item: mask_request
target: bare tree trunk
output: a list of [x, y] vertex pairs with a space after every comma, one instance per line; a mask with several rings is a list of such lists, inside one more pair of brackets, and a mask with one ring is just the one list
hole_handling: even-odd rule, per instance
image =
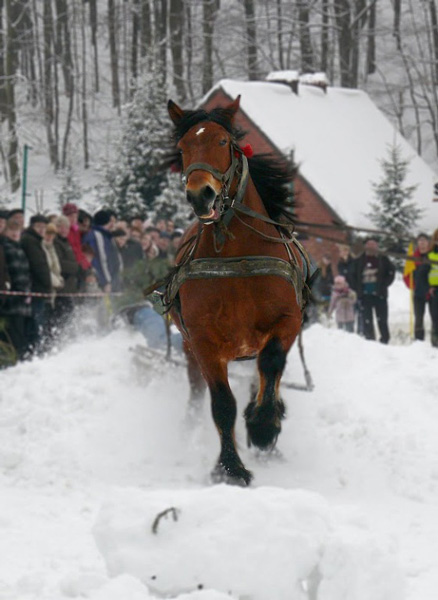
[[350, 59], [352, 50], [352, 44], [350, 22], [351, 21], [350, 6], [348, 0], [334, 0], [334, 5], [335, 17], [338, 30], [338, 39], [339, 55], [341, 82], [341, 87], [352, 87], [352, 83]]
[[[123, 89], [123, 102], [128, 102], [131, 92], [129, 88], [130, 73], [130, 68], [129, 64], [130, 62], [128, 44], [128, 5], [126, 1], [122, 3], [122, 4], [119, 10], [121, 11], [122, 35], [122, 44], [119, 43], [119, 50], [122, 54]], [[120, 18], [118, 18], [118, 22], [120, 22]]]
[[81, 78], [81, 63], [79, 53], [79, 49], [78, 32], [81, 26], [81, 4], [82, 4], [81, 0], [72, 0], [72, 35], [74, 78], [77, 83], [75, 86], [75, 99], [74, 106], [76, 109], [76, 117], [79, 121], [81, 118], [81, 91], [79, 83]]
[[203, 54], [202, 77], [202, 93], [204, 94], [208, 92], [213, 85], [213, 41], [215, 12], [215, 0], [203, 0], [202, 8], [203, 6]]
[[430, 17], [432, 28], [433, 51], [434, 67], [435, 74], [434, 77], [434, 85], [438, 85], [438, 25], [437, 10], [435, 0], [429, 0], [429, 5]]
[[190, 98], [192, 105], [195, 101], [195, 94], [194, 94], [192, 78], [193, 77], [192, 68], [193, 63], [192, 22], [192, 13], [190, 4], [187, 2], [185, 6], [186, 24], [186, 41], [185, 45], [186, 51], [186, 61], [187, 85]]
[[152, 43], [152, 35], [151, 12], [150, 5], [148, 0], [141, 0], [141, 21], [140, 28], [141, 32], [140, 39], [140, 54], [143, 59], [147, 57], [145, 66], [146, 70], [151, 70], [152, 60], [152, 54], [150, 50]]
[[184, 18], [184, 0], [170, 0], [169, 24], [170, 34], [170, 43], [173, 65], [173, 83], [177, 92], [178, 98], [180, 102], [185, 103], [186, 99], [186, 92], [184, 84], [183, 40]]
[[6, 59], [2, 58], [7, 56], [7, 37], [5, 33], [5, 28], [3, 20], [3, 0], [0, 0], [0, 58], [1, 56], [0, 65], [0, 122], [3, 122], [7, 117], [7, 96], [6, 87], [5, 64], [5, 60]]
[[155, 74], [159, 82], [158, 90], [160, 88], [165, 96], [167, 74], [167, 62], [166, 58], [167, 44], [167, 0], [155, 0], [154, 5], [155, 38], [156, 53], [154, 60]]
[[376, 15], [376, 2], [370, 7], [368, 26], [368, 35], [367, 58], [367, 68], [366, 70], [367, 74], [371, 74], [375, 73], [376, 69], [376, 50], [375, 37]]
[[310, 32], [310, 17], [309, 6], [307, 0], [298, 0], [298, 13], [300, 37], [301, 63], [301, 70], [305, 73], [310, 73], [314, 72], [314, 62], [312, 44]]
[[256, 34], [255, 5], [253, 0], [243, 0], [244, 4], [246, 28], [247, 54], [248, 76], [250, 80], [258, 80], [258, 64]]
[[87, 84], [86, 75], [87, 71], [86, 62], [87, 51], [86, 42], [86, 29], [85, 8], [83, 5], [82, 10], [81, 36], [82, 48], [82, 113], [83, 135], [84, 165], [85, 170], [89, 167], [89, 155], [88, 132], [88, 121], [87, 98]]
[[73, 86], [73, 67], [71, 46], [70, 25], [67, 4], [66, 0], [56, 0], [57, 20], [57, 31], [58, 35], [57, 46], [57, 53], [60, 60], [64, 77], [66, 95], [69, 96], [74, 93]]
[[112, 89], [113, 107], [114, 107], [120, 110], [120, 91], [118, 67], [118, 60], [116, 38], [116, 25], [115, 4], [115, 0], [108, 0], [108, 17], [109, 37], [111, 72]]
[[34, 25], [34, 46], [38, 71], [38, 77], [37, 79], [40, 85], [43, 80], [43, 64], [41, 53], [40, 37], [39, 30], [37, 6], [36, 7], [37, 0], [33, 0], [32, 10]]
[[15, 85], [15, 80], [17, 61], [15, 54], [14, 31], [14, 19], [13, 4], [12, 0], [5, 0], [6, 16], [6, 33], [4, 46], [5, 54], [5, 63], [4, 67], [5, 81], [6, 119], [7, 119], [9, 136], [7, 154], [7, 159], [9, 175], [9, 181], [11, 192], [15, 192], [20, 186], [20, 171], [18, 163], [18, 141], [16, 127]]
[[329, 0], [322, 0], [322, 13], [321, 18], [322, 22], [321, 29], [321, 51], [320, 70], [325, 73], [327, 72], [328, 68], [329, 42]]
[[400, 51], [401, 49], [400, 25], [401, 21], [401, 0], [394, 0], [393, 4], [394, 8], [393, 34], [396, 40], [397, 49]]
[[91, 37], [91, 43], [93, 47], [94, 53], [94, 90], [97, 94], [99, 91], [99, 63], [98, 56], [97, 33], [97, 20], [98, 16], [97, 7], [97, 0], [89, 0], [90, 15]]
[[140, 26], [140, 0], [133, 0], [132, 15], [132, 33], [131, 56], [131, 74], [134, 81], [138, 78], [138, 57]]
[[54, 105], [53, 101], [54, 91], [52, 75], [52, 71], [55, 62], [54, 55], [54, 38], [52, 9], [50, 0], [44, 0], [43, 15], [44, 60], [43, 70], [44, 72], [44, 89], [45, 111], [45, 117], [47, 136], [49, 148], [50, 161], [56, 171], [59, 167], [58, 148], [56, 142], [56, 135], [54, 135], [53, 127], [55, 122]]
[[282, 0], [276, 0], [277, 22], [277, 32], [278, 54], [278, 60], [280, 69], [283, 70], [285, 69], [283, 54], [283, 30], [282, 7]]
[[28, 97], [33, 107], [37, 107], [38, 97], [38, 87], [35, 63], [35, 54], [37, 45], [36, 40], [38, 25], [37, 21], [34, 22], [32, 18], [32, 9], [29, 2], [27, 9], [27, 18], [29, 22], [29, 30], [26, 48], [26, 54], [28, 66], [28, 72], [27, 76], [30, 84], [30, 89]]

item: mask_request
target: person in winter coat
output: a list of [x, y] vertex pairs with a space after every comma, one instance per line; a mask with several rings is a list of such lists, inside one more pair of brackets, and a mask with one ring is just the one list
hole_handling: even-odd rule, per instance
[[417, 236], [415, 249], [413, 255], [416, 259], [414, 263], [414, 268], [409, 275], [404, 276], [405, 283], [409, 288], [413, 290], [414, 318], [414, 336], [416, 340], [424, 340], [425, 336], [424, 322], [425, 308], [428, 303], [430, 312], [431, 309], [428, 277], [430, 269], [430, 264], [427, 260], [430, 247], [430, 238], [424, 232]]
[[351, 255], [349, 246], [345, 244], [339, 244], [338, 249], [339, 247], [339, 258], [337, 266], [338, 275], [344, 276], [347, 281], [349, 281], [350, 272], [353, 259], [352, 255]]
[[375, 340], [375, 333], [373, 319], [373, 311], [375, 313], [380, 334], [380, 342], [385, 344], [389, 343], [390, 335], [388, 324], [388, 287], [393, 283], [395, 276], [395, 267], [388, 257], [379, 252], [379, 243], [377, 239], [370, 237], [365, 241], [364, 252], [352, 262], [351, 277], [351, 286], [356, 293], [362, 309], [363, 327], [363, 332], [366, 339]]
[[6, 227], [9, 211], [8, 211], [4, 209], [0, 209], [0, 236], [3, 235], [4, 231]]
[[[10, 282], [9, 275], [7, 267], [5, 253], [4, 248], [4, 244], [5, 236], [0, 232], [0, 309], [6, 300], [6, 295], [1, 295], [1, 290], [5, 291], [10, 289]], [[5, 223], [6, 226], [6, 220]]]
[[73, 250], [76, 260], [84, 271], [90, 269], [91, 265], [83, 254], [81, 247], [82, 247], [82, 238], [78, 222], [79, 208], [73, 203], [66, 203], [62, 209], [62, 214], [69, 220], [69, 227], [68, 240]]
[[32, 316], [27, 324], [28, 336], [31, 346], [36, 350], [41, 343], [43, 334], [47, 323], [48, 313], [47, 304], [50, 299], [52, 291], [52, 285], [50, 271], [46, 253], [43, 248], [42, 244], [44, 237], [47, 224], [47, 218], [43, 215], [33, 215], [30, 220], [30, 226], [23, 231], [21, 238], [21, 244], [29, 262], [32, 285], [32, 293], [48, 295], [42, 297], [32, 296]]
[[[31, 293], [31, 280], [29, 262], [25, 253], [20, 244], [21, 226], [13, 221], [7, 224], [3, 241], [3, 248], [9, 276], [10, 286], [10, 291]], [[6, 319], [6, 331], [9, 336], [16, 351], [19, 359], [24, 358], [28, 348], [28, 342], [25, 328], [27, 319], [31, 317], [31, 296], [21, 295], [17, 296], [7, 296], [0, 310], [0, 315]]]
[[43, 247], [46, 253], [50, 271], [52, 286], [53, 297], [51, 301], [52, 306], [54, 306], [55, 293], [64, 287], [64, 280], [61, 273], [61, 267], [56, 249], [54, 244], [57, 234], [57, 226], [53, 223], [49, 223], [47, 226], [43, 242]]
[[83, 244], [89, 244], [94, 252], [94, 256], [92, 264], [97, 274], [99, 286], [105, 293], [116, 292], [120, 290], [121, 282], [121, 260], [114, 240], [112, 236], [112, 212], [103, 209], [96, 212], [93, 218], [93, 224], [92, 229], [83, 237]]
[[58, 258], [62, 277], [64, 281], [64, 285], [62, 290], [63, 294], [70, 294], [73, 296], [58, 296], [55, 302], [54, 321], [60, 327], [66, 325], [73, 311], [74, 306], [73, 295], [78, 292], [78, 284], [80, 276], [81, 268], [76, 259], [75, 255], [68, 238], [70, 229], [70, 223], [67, 217], [63, 216], [59, 216], [56, 220], [55, 224], [58, 232], [54, 241], [54, 245]]
[[129, 236], [128, 228], [122, 223], [118, 223], [114, 232], [113, 231], [113, 236], [116, 242], [123, 264], [123, 270], [124, 274], [129, 271], [135, 266], [137, 262], [143, 260], [144, 256], [143, 250], [141, 244], [138, 240], [132, 239]]
[[341, 275], [335, 277], [328, 313], [328, 316], [331, 317], [334, 311], [338, 328], [350, 332], [354, 332], [355, 311], [354, 309], [357, 297], [356, 293], [349, 287], [346, 278]]
[[431, 240], [431, 249], [428, 255], [429, 262], [431, 260], [428, 276], [430, 299], [430, 308], [432, 324], [432, 334], [431, 336], [432, 346], [438, 347], [438, 228], [433, 234]]
[[315, 296], [322, 304], [324, 312], [328, 310], [334, 278], [330, 255], [324, 254], [321, 260], [318, 264], [319, 274], [316, 280], [313, 290]]

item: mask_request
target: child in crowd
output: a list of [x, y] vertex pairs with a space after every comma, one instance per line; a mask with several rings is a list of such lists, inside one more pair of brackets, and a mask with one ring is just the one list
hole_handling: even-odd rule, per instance
[[329, 318], [335, 311], [335, 317], [338, 328], [343, 329], [350, 332], [354, 332], [354, 321], [355, 317], [354, 310], [354, 306], [357, 298], [355, 292], [349, 287], [345, 277], [341, 275], [335, 276], [328, 312]]

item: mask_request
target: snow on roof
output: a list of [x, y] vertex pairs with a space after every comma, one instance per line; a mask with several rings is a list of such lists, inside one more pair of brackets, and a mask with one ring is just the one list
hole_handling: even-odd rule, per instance
[[284, 154], [293, 153], [302, 175], [329, 205], [349, 224], [355, 226], [373, 226], [365, 215], [371, 211], [369, 203], [376, 200], [371, 182], [380, 183], [383, 176], [381, 161], [389, 158], [389, 151], [395, 144], [400, 147], [402, 159], [409, 161], [405, 185], [418, 185], [412, 198], [424, 212], [415, 229], [421, 228], [430, 232], [438, 227], [438, 202], [433, 202], [435, 184], [438, 180], [438, 176], [416, 152], [363, 91], [343, 88], [328, 87], [326, 91], [311, 85], [300, 85], [298, 95], [292, 92], [288, 85], [262, 81], [247, 82], [225, 79], [218, 82], [213, 91], [221, 88], [231, 99], [241, 95], [241, 107], [244, 112]]
[[299, 72], [295, 70], [285, 70], [281, 71], [273, 71], [269, 73], [266, 77], [266, 81], [279, 81], [281, 80], [287, 82], [298, 81], [299, 77]]

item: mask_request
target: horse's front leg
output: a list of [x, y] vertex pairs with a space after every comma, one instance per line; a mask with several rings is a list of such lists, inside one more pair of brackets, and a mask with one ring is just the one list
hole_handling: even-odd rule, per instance
[[227, 381], [216, 381], [210, 388], [213, 418], [220, 437], [221, 447], [220, 454], [215, 468], [212, 474], [213, 481], [218, 482], [224, 481], [225, 482], [244, 486], [249, 485], [252, 479], [252, 474], [244, 466], [237, 452], [236, 447], [234, 428], [237, 412], [236, 401]]
[[[267, 450], [274, 447], [281, 429], [281, 421], [285, 415], [285, 406], [279, 394], [280, 381], [286, 362], [287, 353], [278, 337], [272, 337], [260, 353], [258, 359], [258, 366], [260, 381], [258, 393], [251, 400], [244, 412], [248, 436], [248, 445], [253, 444], [260, 449]], [[254, 391], [252, 388], [252, 396]]]
[[213, 482], [224, 482], [244, 486], [249, 485], [252, 479], [252, 474], [244, 466], [237, 452], [235, 438], [235, 424], [237, 413], [237, 407], [235, 398], [229, 386], [227, 374], [227, 363], [211, 359], [206, 363], [202, 364], [202, 369], [210, 391], [212, 412], [214, 422], [220, 437], [220, 454], [212, 474]]

